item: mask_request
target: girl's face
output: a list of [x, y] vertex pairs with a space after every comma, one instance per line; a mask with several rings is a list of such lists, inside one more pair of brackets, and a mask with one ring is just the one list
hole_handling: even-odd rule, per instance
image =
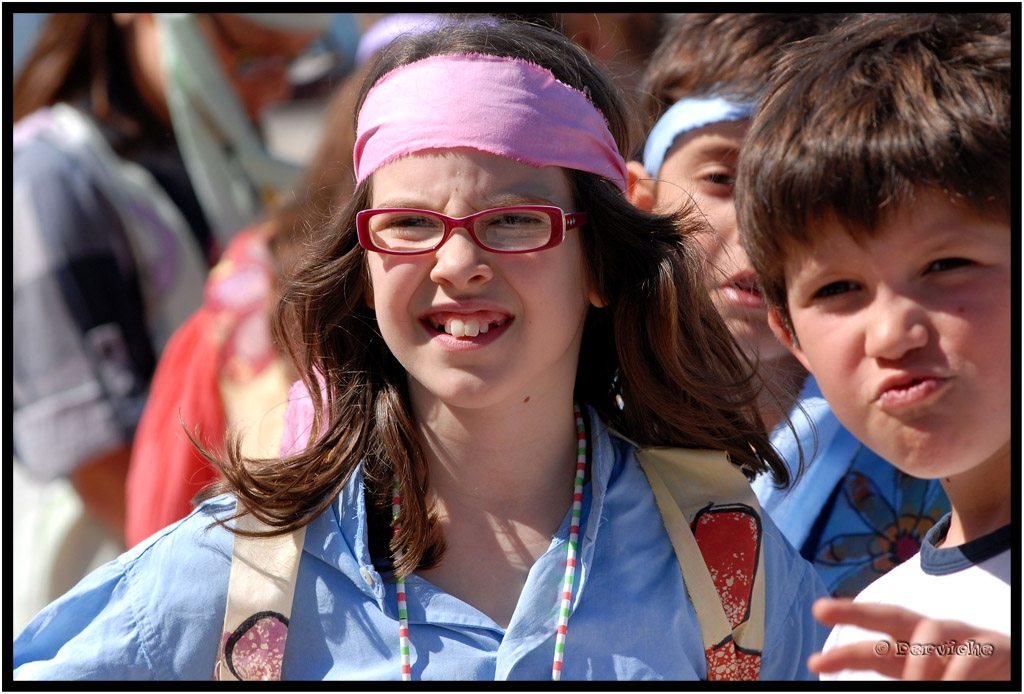
[[719, 122], [692, 130], [679, 138], [664, 160], [655, 190], [655, 211], [677, 210], [691, 196], [713, 230], [696, 236], [705, 250], [706, 284], [711, 297], [731, 332], [748, 354], [763, 361], [776, 361], [789, 356], [787, 351], [771, 332], [767, 320], [767, 309], [757, 285], [753, 269], [741, 245], [737, 226], [734, 193], [737, 162], [748, 120], [733, 122]]
[[[368, 252], [367, 262], [371, 281], [370, 302], [385, 342], [407, 371], [414, 409], [422, 413], [427, 408], [477, 409], [495, 405], [571, 399], [585, 316], [592, 296], [578, 236], [585, 228], [567, 231], [562, 244], [542, 251], [512, 255], [494, 254], [475, 244], [466, 229], [456, 228], [444, 244], [434, 252], [409, 257]], [[556, 167], [537, 168], [487, 153], [465, 148], [442, 152], [421, 152], [383, 166], [371, 176], [371, 207], [411, 208], [428, 210], [459, 218], [492, 208], [515, 205], [553, 205], [567, 212], [577, 212], [564, 171]]]

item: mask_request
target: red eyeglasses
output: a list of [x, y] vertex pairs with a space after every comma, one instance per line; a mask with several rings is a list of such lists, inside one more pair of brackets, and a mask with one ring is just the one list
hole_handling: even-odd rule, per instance
[[462, 218], [454, 218], [435, 212], [417, 209], [393, 208], [363, 210], [356, 215], [357, 232], [360, 244], [365, 249], [387, 254], [409, 255], [424, 254], [435, 251], [446, 242], [455, 228], [465, 228], [475, 243], [482, 248], [493, 253], [510, 254], [534, 252], [557, 246], [563, 241], [565, 231], [579, 227], [587, 221], [586, 213], [564, 213], [559, 207], [538, 205], [493, 208]]

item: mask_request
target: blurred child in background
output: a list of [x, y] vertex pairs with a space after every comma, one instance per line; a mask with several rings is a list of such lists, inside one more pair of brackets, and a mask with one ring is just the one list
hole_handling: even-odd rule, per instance
[[231, 235], [260, 215], [300, 169], [267, 154], [253, 120], [265, 104], [288, 96], [287, 65], [325, 28], [329, 15], [190, 15], [53, 13], [15, 80], [12, 185], [13, 264], [13, 437], [18, 501], [27, 511], [17, 514], [13, 531], [19, 570], [15, 620], [69, 588], [95, 560], [122, 546], [125, 515], [124, 487], [133, 436], [159, 354], [173, 330], [200, 304], [206, 273]]

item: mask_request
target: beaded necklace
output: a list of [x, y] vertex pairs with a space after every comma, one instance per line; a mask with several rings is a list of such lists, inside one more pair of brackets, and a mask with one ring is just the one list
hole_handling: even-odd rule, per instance
[[[570, 534], [567, 544], [567, 554], [559, 614], [556, 630], [555, 648], [552, 666], [552, 681], [560, 681], [568, 622], [570, 614], [583, 495], [583, 487], [587, 462], [587, 450], [585, 426], [579, 405], [574, 405], [577, 436], [577, 463], [570, 523]], [[399, 623], [399, 638], [402, 681], [411, 681], [411, 663], [405, 579], [399, 575], [396, 582]], [[397, 476], [393, 481], [392, 508], [395, 536], [400, 532], [399, 518], [402, 504]], [[395, 554], [395, 564], [400, 561], [404, 554], [400, 548]]]

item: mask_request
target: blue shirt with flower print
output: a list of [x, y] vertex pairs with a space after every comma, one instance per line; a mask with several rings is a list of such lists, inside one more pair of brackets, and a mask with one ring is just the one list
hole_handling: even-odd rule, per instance
[[785, 424], [778, 426], [772, 440], [794, 473], [799, 459], [798, 444], [803, 450], [804, 470], [788, 490], [778, 490], [763, 475], [752, 484], [764, 511], [768, 512], [790, 542], [800, 549], [801, 555], [814, 565], [831, 595], [838, 597], [854, 597], [871, 582], [919, 552], [924, 536], [951, 508], [939, 481], [910, 477], [870, 450], [841, 425], [822, 395], [813, 376], [808, 376], [798, 402], [789, 415], [796, 433]]

